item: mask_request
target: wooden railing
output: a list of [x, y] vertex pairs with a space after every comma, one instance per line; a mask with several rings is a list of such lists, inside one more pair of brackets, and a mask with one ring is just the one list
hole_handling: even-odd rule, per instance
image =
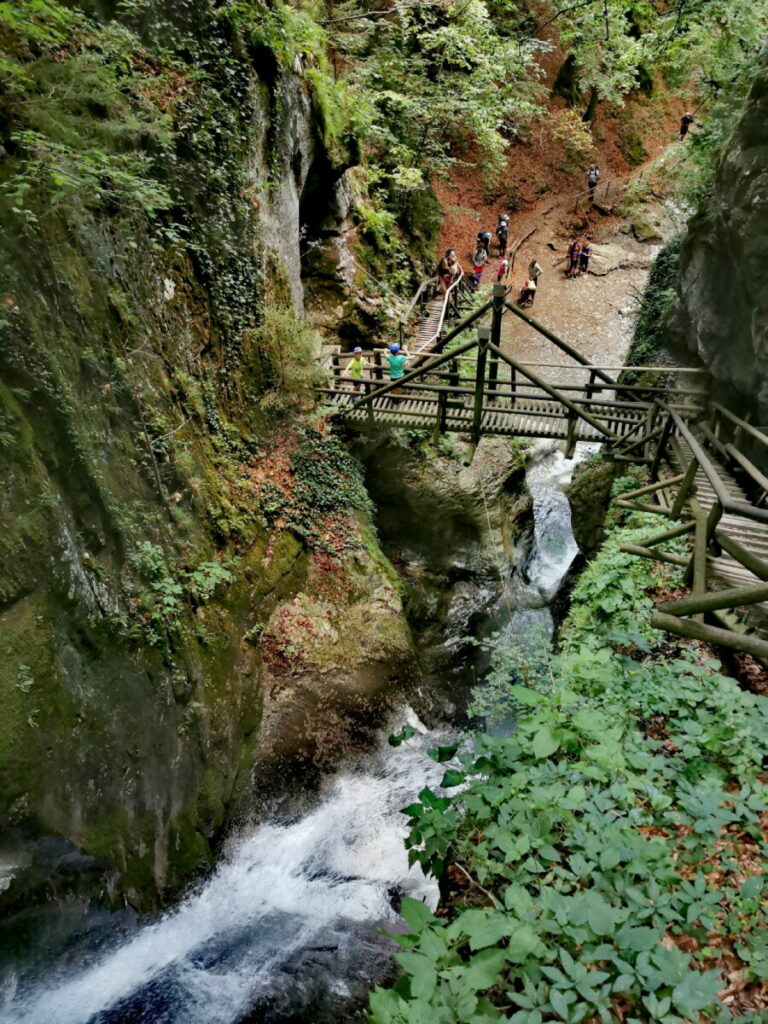
[[[653, 483], [626, 494], [618, 502], [620, 507], [663, 515], [673, 521], [685, 517], [688, 521], [636, 544], [625, 544], [622, 549], [635, 555], [685, 566], [685, 583], [691, 587], [691, 597], [660, 604], [651, 618], [655, 627], [746, 653], [768, 661], [768, 640], [751, 635], [743, 620], [729, 614], [735, 607], [746, 611], [768, 599], [768, 564], [739, 539], [750, 535], [750, 523], [768, 524], [768, 509], [763, 508], [768, 480], [731, 442], [722, 441], [721, 433], [724, 422], [768, 448], [768, 436], [717, 403], [712, 406], [714, 426], [700, 422], [697, 428], [725, 460], [747, 476], [759, 493], [755, 503], [737, 500], [729, 490], [721, 468], [708, 456], [704, 446], [678, 412], [665, 403], [657, 402], [660, 413], [667, 414], [652, 465]], [[708, 559], [724, 552], [760, 581], [752, 585], [713, 590], [708, 571]], [[693, 534], [692, 552], [686, 557], [660, 547], [671, 540]], [[700, 473], [708, 484], [713, 498], [708, 510], [699, 498], [696, 480]], [[672, 476], [658, 477], [664, 460], [680, 471]], [[721, 625], [704, 622], [705, 614], [715, 618]], [[652, 495], [657, 504], [638, 501]], [[687, 453], [678, 439], [686, 441]]]

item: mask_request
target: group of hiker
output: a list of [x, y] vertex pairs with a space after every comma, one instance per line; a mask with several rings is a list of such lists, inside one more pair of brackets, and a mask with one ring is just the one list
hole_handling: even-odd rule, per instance
[[[405, 347], [393, 342], [387, 349], [379, 350], [384, 352], [383, 358], [388, 364], [390, 380], [395, 381], [401, 379], [405, 373], [405, 368], [409, 357]], [[353, 349], [352, 359], [347, 363], [346, 374], [351, 380], [353, 390], [358, 391], [363, 388], [368, 368], [368, 363], [361, 347], [357, 346]]]
[[566, 260], [567, 262], [565, 276], [568, 278], [573, 278], [578, 276], [583, 273], [588, 273], [590, 260], [592, 255], [592, 249], [589, 239], [582, 240], [577, 237], [571, 240], [568, 247]]

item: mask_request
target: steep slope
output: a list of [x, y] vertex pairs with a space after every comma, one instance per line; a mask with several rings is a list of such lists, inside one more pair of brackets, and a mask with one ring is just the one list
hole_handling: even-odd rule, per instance
[[[313, 83], [312, 70], [202, 0], [169, 14], [164, 3], [138, 5], [136, 19], [96, 21], [60, 8], [57, 21], [34, 21], [36, 6], [2, 39], [17, 86], [4, 92], [0, 121], [5, 156], [0, 165], [3, 235], [0, 358], [0, 701], [0, 816], [11, 864], [49, 833], [102, 860], [110, 887], [146, 907], [205, 863], [223, 823], [253, 802], [253, 765], [269, 765], [286, 753], [321, 759], [345, 741], [354, 711], [376, 709], [376, 693], [411, 666], [412, 649], [392, 571], [377, 550], [357, 469], [335, 440], [312, 424], [303, 390], [311, 380], [317, 337], [302, 319], [304, 244], [320, 224], [323, 244], [337, 245], [345, 214], [344, 173], [354, 159], [354, 139], [337, 146]], [[4, 897], [7, 908], [28, 897], [29, 873], [20, 872]]]
[[744, 108], [725, 147], [710, 196], [703, 210], [691, 220], [682, 246], [680, 263], [679, 306], [674, 325], [685, 345], [699, 355], [716, 378], [757, 399], [763, 408], [768, 407], [768, 293], [764, 285], [768, 260], [768, 149], [764, 127], [768, 121], [768, 52]]

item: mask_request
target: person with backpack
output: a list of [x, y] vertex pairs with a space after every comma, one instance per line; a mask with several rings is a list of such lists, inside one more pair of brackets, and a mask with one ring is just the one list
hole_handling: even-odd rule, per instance
[[578, 272], [580, 260], [581, 247], [581, 243], [578, 238], [574, 238], [571, 242], [568, 248], [567, 260], [566, 277], [571, 278], [575, 277]]
[[488, 251], [483, 247], [478, 245], [473, 257], [473, 280], [475, 288], [479, 287], [484, 267], [488, 260]]
[[501, 214], [499, 220], [496, 230], [496, 234], [498, 242], [499, 252], [499, 256], [503, 259], [506, 255], [509, 227], [509, 217], [505, 214]]
[[694, 123], [694, 117], [692, 113], [686, 112], [681, 119], [680, 128], [680, 133], [679, 135], [680, 141], [683, 141], [687, 135], [690, 127]]
[[455, 251], [449, 248], [439, 263], [437, 269], [438, 283], [441, 291], [444, 295], [462, 272], [461, 268], [457, 260]]
[[534, 303], [537, 285], [535, 280], [528, 278], [523, 283], [518, 303], [521, 308], [531, 307]]
[[540, 276], [543, 274], [543, 269], [535, 258], [529, 263], [528, 272], [528, 277], [535, 282], [538, 290]]
[[589, 198], [591, 202], [594, 202], [596, 190], [600, 177], [600, 171], [596, 164], [591, 164], [587, 174], [587, 183], [589, 191]]
[[579, 272], [585, 274], [589, 272], [589, 264], [592, 253], [592, 249], [588, 240], [583, 243], [579, 257]]
[[490, 246], [492, 237], [490, 232], [486, 231], [479, 231], [477, 238], [477, 248], [481, 247], [485, 250], [487, 255], [490, 255]]

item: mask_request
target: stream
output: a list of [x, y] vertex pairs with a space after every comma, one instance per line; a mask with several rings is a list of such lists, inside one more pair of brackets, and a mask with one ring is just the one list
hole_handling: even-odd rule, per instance
[[[312, 807], [293, 818], [267, 821], [229, 841], [216, 871], [155, 923], [124, 923], [105, 938], [98, 928], [81, 929], [80, 937], [46, 960], [44, 954], [5, 965], [0, 973], [0, 1021], [4, 1024], [286, 1024], [329, 1024], [361, 1019], [371, 982], [383, 982], [392, 976], [391, 944], [378, 931], [402, 927], [397, 911], [403, 894], [437, 905], [437, 883], [409, 865], [404, 844], [405, 820], [400, 812], [426, 785], [437, 789], [445, 766], [430, 760], [426, 750], [459, 737], [453, 725], [428, 730], [408, 707], [398, 711], [373, 750], [347, 763], [322, 786]], [[534, 501], [534, 535], [525, 561], [504, 583], [507, 627], [524, 635], [535, 623], [553, 633], [550, 603], [577, 553], [564, 488], [576, 463], [590, 454], [592, 446], [580, 446], [570, 463], [548, 445], [536, 447], [526, 476]], [[407, 724], [416, 729], [414, 737], [394, 749], [386, 736]]]

